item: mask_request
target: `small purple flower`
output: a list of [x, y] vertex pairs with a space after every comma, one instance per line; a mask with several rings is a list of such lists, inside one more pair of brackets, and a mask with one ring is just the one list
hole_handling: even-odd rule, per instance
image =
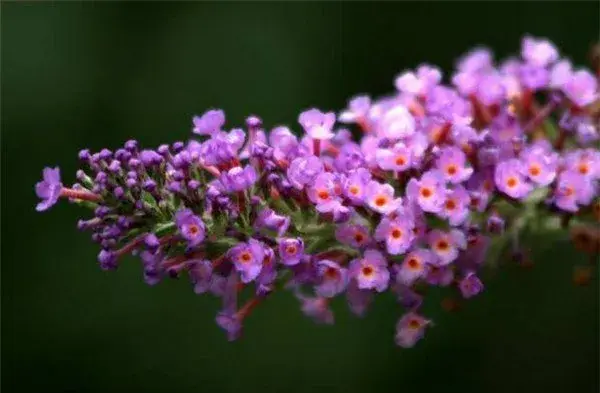
[[378, 123], [378, 135], [392, 140], [396, 140], [410, 136], [415, 132], [415, 120], [407, 108], [403, 105], [397, 105], [385, 111], [385, 112]]
[[184, 239], [186, 239], [190, 248], [198, 245], [204, 240], [206, 231], [204, 223], [201, 218], [194, 214], [191, 209], [182, 209], [177, 212], [175, 216], [175, 221], [179, 231]]
[[463, 186], [458, 185], [453, 189], [447, 191], [446, 197], [442, 209], [439, 214], [442, 217], [447, 219], [451, 226], [459, 226], [466, 220], [469, 215], [469, 207], [471, 199], [469, 194]]
[[243, 168], [239, 166], [232, 168], [227, 171], [222, 173], [220, 177], [220, 181], [224, 188], [228, 192], [237, 192], [245, 190], [253, 186], [257, 180], [257, 173], [253, 166], [249, 165]]
[[401, 265], [395, 265], [397, 283], [398, 282], [404, 285], [410, 286], [417, 280], [426, 276], [429, 265], [435, 263], [436, 255], [429, 250], [420, 248], [413, 251], [406, 255]]
[[189, 269], [188, 273], [192, 284], [194, 288], [194, 292], [197, 294], [201, 294], [206, 292], [210, 290], [212, 279], [212, 275], [213, 271], [212, 262], [208, 260], [192, 260], [188, 262]]
[[367, 188], [372, 176], [370, 171], [364, 168], [358, 168], [350, 173], [346, 178], [344, 182], [343, 191], [345, 196], [349, 199], [352, 204], [357, 205], [362, 205], [365, 199]]
[[221, 131], [222, 126], [225, 124], [225, 113], [221, 110], [209, 110], [201, 116], [193, 116], [193, 128], [192, 132], [196, 134], [203, 135], [211, 135]]
[[576, 172], [589, 179], [594, 180], [600, 178], [600, 151], [588, 148], [589, 149], [580, 149], [568, 152], [565, 156], [563, 161], [566, 170]]
[[359, 289], [374, 289], [378, 292], [383, 292], [388, 286], [390, 275], [387, 266], [387, 261], [382, 253], [375, 250], [367, 250], [362, 258], [353, 260], [350, 264], [349, 272], [350, 276], [356, 280]]
[[520, 66], [518, 76], [519, 74], [519, 79], [522, 85], [533, 91], [543, 88], [547, 86], [550, 80], [550, 72], [546, 68], [535, 65], [530, 63], [527, 63]]
[[520, 161], [516, 159], [510, 159], [499, 163], [496, 167], [494, 175], [495, 183], [499, 190], [503, 192], [512, 198], [521, 200], [527, 197], [534, 187], [530, 184], [529, 184], [523, 175], [524, 169]]
[[272, 230], [277, 231], [278, 236], [283, 236], [287, 231], [291, 222], [289, 217], [282, 215], [277, 214], [276, 212], [268, 208], [266, 208], [260, 211], [254, 223], [254, 226], [256, 229], [265, 228]]
[[334, 164], [336, 169], [341, 172], [348, 172], [354, 170], [360, 169], [364, 169], [365, 163], [365, 159], [360, 147], [360, 146], [355, 143], [351, 142], [344, 142], [340, 148], [339, 147], [339, 152], [335, 158]]
[[552, 67], [550, 74], [550, 78], [549, 87], [558, 89], [562, 89], [564, 85], [568, 82], [571, 77], [573, 71], [570, 61], [565, 59], [558, 62]]
[[242, 334], [242, 324], [236, 313], [223, 312], [219, 312], [215, 320], [218, 326], [223, 329], [227, 333], [228, 341], [234, 341], [240, 338]]
[[443, 266], [431, 265], [428, 270], [426, 278], [426, 282], [430, 285], [445, 287], [451, 284], [454, 278], [454, 272], [451, 265]]
[[344, 111], [340, 114], [338, 118], [340, 122], [347, 123], [352, 123], [356, 122], [361, 121], [366, 118], [371, 105], [371, 99], [367, 96], [358, 96], [349, 101], [348, 109]]
[[324, 113], [317, 109], [313, 108], [301, 113], [299, 116], [298, 121], [304, 129], [307, 134], [313, 139], [321, 140], [325, 140], [333, 138], [334, 134], [332, 131], [337, 116], [332, 112]]
[[472, 272], [468, 272], [465, 276], [459, 283], [459, 288], [463, 297], [466, 298], [470, 298], [478, 294], [483, 291], [483, 284], [479, 278]]
[[529, 36], [523, 37], [521, 53], [524, 60], [533, 65], [540, 67], [545, 67], [553, 63], [558, 60], [559, 56], [558, 50], [556, 48], [550, 41]]
[[342, 292], [343, 292], [346, 287], [348, 280], [347, 269], [341, 267], [335, 262], [328, 260], [322, 260], [317, 263], [317, 273], [319, 278], [319, 282], [315, 287], [315, 293], [322, 297], [329, 298], [333, 297]]
[[444, 185], [443, 176], [441, 172], [433, 170], [423, 174], [420, 180], [413, 178], [410, 180], [407, 186], [407, 195], [410, 200], [417, 203], [424, 211], [435, 213], [439, 212], [442, 208], [445, 198], [446, 191]]
[[578, 205], [586, 205], [590, 203], [595, 193], [594, 187], [590, 179], [577, 172], [571, 171], [564, 171], [559, 175], [557, 185], [554, 194], [554, 202], [556, 206], [563, 210], [570, 212], [577, 212], [579, 208]]
[[423, 338], [426, 327], [430, 324], [430, 321], [415, 312], [410, 312], [401, 317], [396, 326], [395, 342], [399, 346], [406, 348], [413, 347], [419, 340]]
[[358, 284], [356, 280], [351, 280], [348, 284], [346, 292], [347, 301], [350, 309], [354, 314], [360, 317], [364, 316], [369, 306], [373, 300], [373, 293], [371, 290], [361, 289]]
[[303, 295], [297, 292], [296, 297], [302, 302], [301, 307], [302, 312], [309, 317], [316, 323], [330, 325], [334, 323], [334, 317], [333, 313], [330, 308], [328, 303], [328, 299], [321, 297], [311, 297]]
[[370, 243], [370, 237], [368, 228], [362, 225], [348, 224], [344, 224], [337, 227], [336, 232], [336, 239], [340, 242], [344, 244], [350, 245], [352, 247], [360, 249], [366, 246]]
[[414, 239], [413, 229], [414, 225], [410, 217], [402, 216], [401, 215], [393, 219], [386, 217], [383, 218], [375, 230], [375, 239], [386, 243], [387, 252], [392, 255], [402, 254], [411, 247]]
[[37, 204], [36, 209], [39, 212], [44, 211], [56, 204], [60, 196], [63, 187], [61, 182], [60, 173], [60, 169], [57, 167], [53, 169], [46, 167], [43, 171], [43, 181], [37, 183], [35, 189], [37, 196], [43, 201]]
[[292, 161], [287, 171], [287, 176], [292, 186], [297, 189], [302, 190], [306, 184], [312, 183], [314, 180], [324, 169], [322, 161], [318, 158], [314, 156], [309, 156], [307, 157], [298, 157]]
[[495, 234], [502, 234], [504, 231], [505, 225], [505, 221], [501, 216], [494, 212], [488, 218], [486, 225], [488, 232]]
[[442, 77], [441, 71], [437, 68], [426, 64], [424, 64], [418, 67], [416, 74], [409, 71], [403, 73], [395, 79], [395, 88], [402, 92], [415, 95], [425, 95], [429, 90], [440, 82]]
[[373, 210], [384, 215], [395, 211], [399, 206], [401, 202], [400, 198], [394, 199], [394, 188], [389, 184], [381, 184], [376, 181], [369, 181], [366, 192], [366, 204]]
[[287, 266], [292, 266], [296, 265], [300, 263], [304, 254], [304, 241], [300, 238], [284, 238], [279, 241], [279, 245], [278, 249], [281, 263]]
[[520, 155], [520, 158], [523, 163], [528, 178], [539, 186], [546, 186], [553, 182], [556, 176], [556, 172], [558, 160], [557, 153], [547, 151], [544, 147], [534, 145], [522, 151]]
[[154, 166], [158, 165], [163, 162], [164, 158], [154, 150], [142, 150], [139, 155], [139, 159], [142, 163], [144, 165], [148, 167]]
[[463, 182], [469, 178], [473, 174], [473, 169], [469, 167], [466, 167], [466, 156], [464, 152], [455, 146], [451, 146], [442, 149], [436, 163], [436, 165], [439, 170], [450, 183], [457, 184]]
[[162, 264], [164, 260], [164, 256], [162, 253], [158, 252], [143, 251], [140, 255], [143, 265], [143, 272], [144, 280], [148, 285], [153, 286], [159, 283], [162, 279], [166, 273], [164, 268]]
[[457, 65], [458, 70], [465, 72], [475, 73], [476, 72], [489, 71], [493, 67], [492, 60], [492, 53], [488, 49], [484, 48], [476, 48], [465, 55], [460, 59]]
[[464, 233], [457, 229], [453, 229], [448, 232], [444, 232], [435, 228], [429, 233], [428, 242], [432, 250], [438, 256], [438, 264], [442, 266], [448, 265], [457, 258], [460, 250], [466, 248], [466, 238]]
[[396, 172], [400, 172], [408, 170], [411, 166], [412, 162], [412, 156], [411, 149], [402, 143], [399, 143], [391, 149], [377, 149], [376, 153], [376, 157], [379, 167], [385, 170], [388, 170]]
[[117, 255], [113, 251], [102, 249], [98, 255], [98, 261], [102, 270], [115, 270], [117, 267]]
[[317, 209], [322, 212], [327, 212], [331, 210], [327, 207], [338, 198], [342, 190], [339, 175], [329, 172], [323, 172], [316, 177], [312, 185], [308, 188], [307, 193], [310, 200], [317, 205]]
[[257, 278], [261, 271], [265, 253], [263, 244], [255, 239], [251, 239], [246, 243], [240, 243], [230, 249], [228, 253], [229, 259], [233, 262], [236, 269], [241, 274], [241, 281], [245, 283], [249, 283]]

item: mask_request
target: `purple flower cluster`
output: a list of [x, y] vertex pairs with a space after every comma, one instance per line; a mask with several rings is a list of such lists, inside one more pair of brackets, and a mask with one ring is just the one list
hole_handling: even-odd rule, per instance
[[[77, 173], [77, 183], [71, 188], [63, 187], [58, 169], [46, 168], [35, 190], [41, 201], [36, 210], [46, 210], [62, 197], [94, 209], [94, 218], [79, 221], [78, 228], [92, 232], [92, 240], [102, 247], [97, 259], [102, 269], [116, 269], [127, 254], [141, 257], [144, 280], [151, 285], [187, 274], [196, 293], [210, 293], [222, 299], [223, 307], [215, 319], [232, 340], [240, 337], [244, 320], [268, 295], [290, 288], [301, 303], [301, 310], [316, 322], [330, 324], [335, 320], [328, 303], [332, 297], [345, 296], [352, 312], [364, 316], [375, 295], [391, 291], [405, 310], [396, 327], [395, 343], [409, 348], [422, 338], [431, 321], [420, 314], [423, 286], [454, 287], [466, 300], [485, 290], [480, 277], [491, 243], [517, 239], [533, 210], [535, 217], [558, 216], [566, 224], [574, 215], [583, 220], [592, 215], [592, 205], [598, 204], [600, 172], [598, 78], [587, 70], [575, 70], [549, 41], [526, 36], [520, 56], [495, 65], [490, 51], [477, 49], [460, 58], [450, 86], [442, 84], [442, 72], [432, 65], [422, 65], [395, 78], [396, 93], [378, 100], [358, 95], [340, 115], [311, 108], [299, 115], [300, 137], [283, 125], [267, 131], [257, 116], [248, 117], [244, 128], [225, 129], [226, 119], [222, 110], [212, 110], [193, 118], [192, 130], [197, 139], [142, 150], [133, 139], [114, 152], [107, 149], [94, 153], [84, 149], [78, 154], [83, 166]], [[360, 141], [352, 140], [351, 126], [363, 132]], [[239, 298], [249, 297], [246, 303], [238, 307]]]

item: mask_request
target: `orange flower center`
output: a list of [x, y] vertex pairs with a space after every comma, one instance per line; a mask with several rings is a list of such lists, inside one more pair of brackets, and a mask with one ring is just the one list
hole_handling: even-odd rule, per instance
[[328, 191], [326, 190], [320, 190], [317, 194], [317, 195], [319, 198], [320, 199], [326, 200], [329, 199], [330, 196]]
[[403, 156], [397, 156], [396, 160], [395, 161], [396, 165], [401, 166], [405, 165], [406, 163], [406, 158]]
[[431, 189], [427, 187], [423, 187], [420, 189], [420, 193], [422, 197], [427, 198], [431, 197], [433, 193]]
[[251, 254], [247, 251], [243, 252], [242, 252], [239, 257], [239, 260], [244, 263], [250, 262], [252, 258]]
[[440, 240], [437, 244], [437, 249], [441, 251], [445, 251], [449, 249], [450, 245], [449, 244], [446, 240]]
[[352, 195], [356, 195], [358, 194], [360, 190], [359, 191], [359, 187], [355, 186], [351, 186], [349, 187], [349, 191]]
[[569, 187], [565, 187], [564, 191], [564, 195], [567, 196], [572, 196], [574, 193], [575, 192], [573, 187], [567, 186]]
[[330, 279], [336, 279], [339, 277], [339, 273], [337, 269], [333, 267], [328, 267], [325, 272], [325, 276]]
[[414, 270], [419, 269], [420, 265], [420, 263], [418, 259], [413, 257], [414, 258], [410, 258], [407, 262], [407, 264], [409, 268]]
[[536, 164], [532, 164], [529, 168], [529, 174], [532, 176], [536, 176], [540, 175], [541, 171], [540, 167], [537, 165]]
[[193, 236], [197, 235], [200, 231], [198, 226], [193, 224], [188, 226], [188, 232]]
[[387, 203], [387, 197], [383, 196], [378, 196], [374, 201], [376, 206], [381, 207], [385, 206]]
[[396, 228], [392, 230], [391, 233], [392, 238], [397, 239], [401, 238], [402, 236], [402, 231], [400, 229]]
[[421, 324], [419, 320], [415, 319], [411, 319], [408, 324], [408, 327], [411, 329], [416, 330], [420, 328], [421, 326]]
[[585, 175], [589, 173], [589, 165], [586, 163], [580, 163], [578, 167], [578, 170], [580, 174]]
[[514, 177], [509, 177], [506, 182], [506, 184], [509, 188], [513, 188], [517, 186], [518, 182], [518, 180]]
[[374, 270], [372, 266], [371, 265], [367, 265], [362, 268], [362, 275], [367, 277], [372, 275], [374, 272]]
[[362, 243], [364, 240], [364, 235], [360, 232], [356, 232], [354, 236], [354, 240], [358, 243]]
[[458, 172], [458, 168], [453, 164], [451, 164], [447, 166], [446, 171], [448, 175], [454, 175]]
[[297, 250], [296, 246], [292, 245], [290, 245], [286, 247], [286, 253], [290, 254], [294, 254], [298, 251]]
[[456, 203], [453, 199], [449, 199], [445, 202], [445, 206], [447, 210], [454, 210], [457, 206], [456, 207]]

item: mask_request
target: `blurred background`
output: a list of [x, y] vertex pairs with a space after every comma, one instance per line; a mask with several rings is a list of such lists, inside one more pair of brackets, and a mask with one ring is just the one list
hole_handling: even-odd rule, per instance
[[190, 137], [191, 117], [211, 107], [225, 108], [229, 125], [240, 125], [247, 114], [259, 114], [268, 127], [282, 123], [293, 125], [300, 111], [312, 106], [339, 111], [351, 95], [366, 92], [376, 96], [392, 91], [394, 76], [425, 61], [450, 71], [457, 57], [477, 44], [492, 47], [500, 58], [518, 52], [523, 33], [550, 38], [576, 64], [587, 65], [587, 52], [598, 36], [599, 2], [534, 2], [342, 3], [336, 2], [248, 3], [3, 2], [1, 15], [2, 245], [2, 387], [5, 392], [331, 392], [526, 392], [598, 392], [598, 281], [595, 276], [587, 287], [575, 287], [572, 281], [572, 267], [588, 261], [574, 250], [565, 234], [540, 234], [528, 241], [535, 251], [531, 270], [508, 264], [488, 277], [486, 292], [451, 314], [440, 308], [441, 294], [432, 293], [425, 311], [437, 323], [415, 349], [402, 350], [393, 345], [393, 330], [401, 311], [391, 296], [378, 299], [365, 319], [352, 317], [341, 300], [335, 304], [336, 326], [317, 326], [303, 316], [291, 295], [274, 296], [249, 318], [243, 340], [229, 344], [212, 319], [219, 305], [215, 298], [195, 296], [185, 280], [145, 286], [138, 261], [126, 261], [117, 272], [101, 272], [95, 260], [98, 249], [74, 227], [82, 210], [64, 203], [43, 214], [36, 214], [34, 187], [45, 165], [60, 165], [65, 182], [73, 182], [79, 148], [114, 148], [131, 137], [150, 147]]

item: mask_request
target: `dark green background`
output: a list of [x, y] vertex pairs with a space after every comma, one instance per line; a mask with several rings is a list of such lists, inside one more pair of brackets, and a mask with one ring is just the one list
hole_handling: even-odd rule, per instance
[[573, 251], [564, 234], [538, 236], [535, 242], [535, 268], [530, 271], [508, 266], [496, 273], [483, 295], [467, 303], [461, 312], [446, 315], [439, 310], [437, 294], [426, 308], [437, 324], [413, 350], [400, 350], [393, 345], [393, 326], [401, 311], [390, 296], [378, 300], [366, 319], [353, 318], [340, 301], [336, 305], [337, 324], [333, 327], [316, 326], [302, 316], [294, 299], [288, 293], [272, 297], [248, 320], [244, 340], [230, 344], [212, 320], [219, 304], [214, 298], [195, 296], [186, 282], [171, 281], [152, 288], [143, 284], [138, 261], [128, 260], [117, 273], [101, 273], [94, 259], [98, 250], [74, 227], [81, 210], [63, 203], [45, 214], [36, 214], [33, 187], [45, 165], [60, 165], [66, 182], [73, 181], [79, 148], [113, 148], [132, 136], [150, 146], [189, 137], [191, 116], [210, 107], [224, 107], [232, 124], [240, 124], [249, 112], [262, 115], [268, 127], [278, 123], [294, 123], [298, 112], [310, 106], [339, 110], [352, 94], [367, 92], [377, 95], [392, 91], [394, 75], [425, 60], [449, 70], [455, 58], [476, 44], [490, 45], [502, 56], [517, 52], [524, 32], [551, 38], [572, 60], [585, 65], [587, 50], [598, 34], [598, 3], [515, 2], [497, 3], [173, 3], [2, 3], [2, 386], [6, 392], [309, 392], [316, 391], [339, 392], [598, 392], [598, 279], [586, 288], [575, 288], [571, 282], [572, 265], [586, 262]]

